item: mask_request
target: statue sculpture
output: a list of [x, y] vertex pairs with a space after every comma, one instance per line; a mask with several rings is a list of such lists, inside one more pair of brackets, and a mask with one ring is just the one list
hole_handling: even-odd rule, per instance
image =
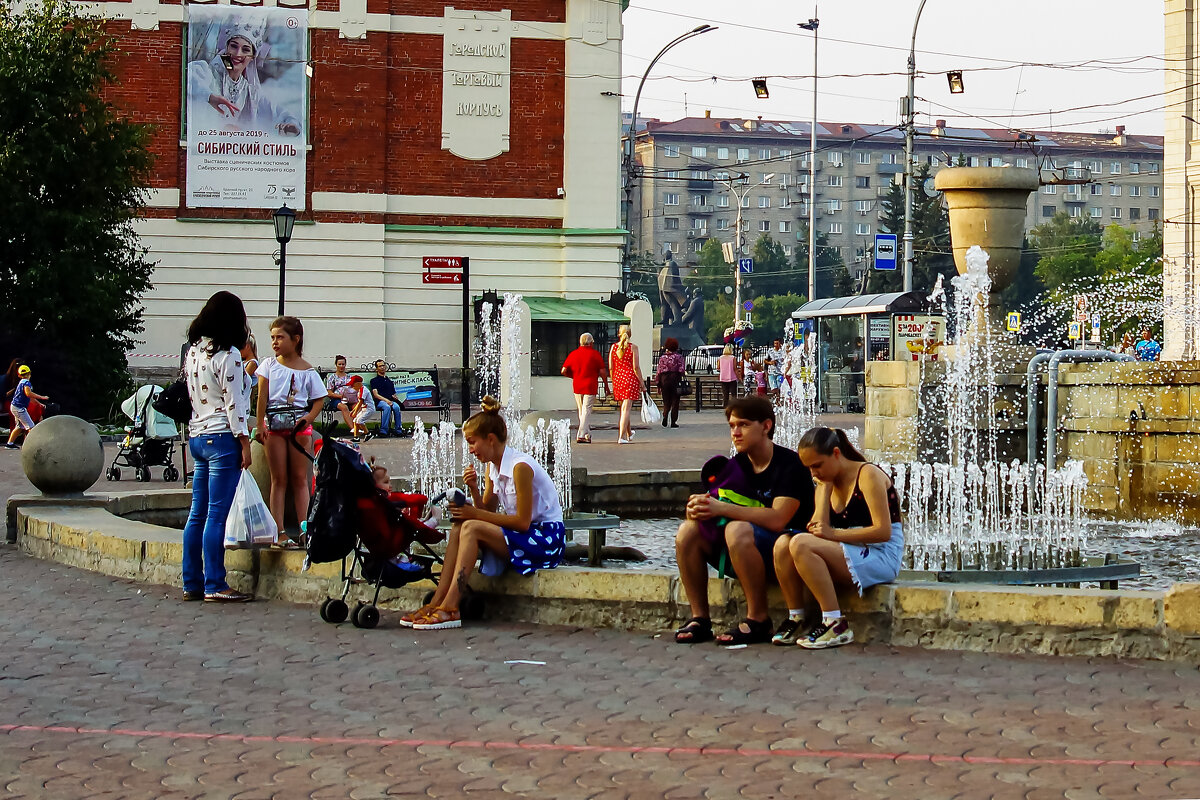
[[682, 315], [681, 321], [694, 335], [700, 343], [704, 343], [706, 339], [706, 332], [704, 314], [704, 298], [700, 288], [694, 288], [691, 299]]
[[684, 290], [678, 267], [673, 258], [672, 252], [664, 250], [665, 264], [658, 274], [658, 283], [660, 298], [662, 325], [667, 326], [682, 322], [683, 317], [683, 308], [688, 298]]

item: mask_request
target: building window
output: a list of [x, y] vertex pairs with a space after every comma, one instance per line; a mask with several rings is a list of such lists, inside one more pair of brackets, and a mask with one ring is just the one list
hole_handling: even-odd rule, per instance
[[664, 148], [664, 155], [667, 157], [679, 157], [679, 149], [677, 145], [666, 145]]
[[1082, 216], [1082, 208], [1077, 205], [1073, 205], [1068, 208], [1069, 216], [1072, 218], [1078, 218]]
[[723, 181], [727, 181], [729, 178], [729, 173], [726, 171], [718, 171], [713, 174], [715, 180]]
[[1016, 159], [1016, 167], [1021, 168], [1028, 168], [1028, 158], [1020, 157]]
[[1042, 218], [1051, 218], [1055, 215], [1056, 207], [1052, 205], [1042, 205]]
[[856, 154], [856, 163], [868, 165], [872, 163], [871, 153], [867, 151], [858, 151]]
[[1091, 207], [1089, 210], [1089, 214], [1091, 218], [1097, 219], [1101, 218], [1103, 213], [1102, 207]]
[[717, 221], [717, 230], [725, 231], [729, 229], [729, 218], [719, 218]]
[[1159, 219], [1159, 209], [1155, 208], [1148, 208], [1147, 211], [1147, 216], [1148, 220], [1154, 221]]
[[1128, 217], [1130, 221], [1139, 221], [1141, 218], [1141, 208], [1130, 208]]
[[837, 199], [832, 199], [828, 201], [829, 207], [830, 212], [839, 212], [841, 209], [841, 200]]
[[1046, 195], [1053, 195], [1057, 194], [1057, 185], [1051, 184], [1047, 184], [1042, 187], [1042, 193]]
[[717, 158], [720, 160], [725, 160], [729, 158], [729, 149], [726, 147], [717, 147]]
[[1089, 169], [1092, 175], [1098, 175], [1103, 173], [1103, 163], [1097, 160], [1089, 161]]
[[1110, 192], [1110, 196], [1117, 197], [1122, 196], [1122, 187], [1118, 184], [1110, 184], [1109, 187]]
[[940, 158], [935, 155], [931, 155], [926, 157], [926, 162], [932, 167], [938, 167], [940, 164]]
[[726, 193], [718, 196], [717, 201], [717, 207], [722, 208], [729, 208], [729, 197]]
[[1122, 209], [1119, 207], [1112, 207], [1110, 211], [1110, 217], [1113, 219], [1122, 219]]
[[750, 152], [748, 148], [737, 148], [737, 161], [740, 162], [748, 161], [750, 157]]
[[664, 228], [667, 230], [679, 230], [679, 219], [674, 217], [668, 217], [664, 219]]
[[781, 200], [780, 208], [786, 209], [790, 209], [792, 205], [792, 202], [790, 194], [785, 193]]
[[1103, 194], [1103, 188], [1101, 184], [1094, 183], [1089, 185], [1090, 194], [1094, 196], [1098, 196]]
[[692, 146], [691, 149], [691, 156], [698, 158], [707, 158], [707, 147], [703, 146]]
[[786, 256], [792, 256], [793, 252], [793, 249], [791, 245], [783, 245], [783, 250]]
[[771, 201], [769, 196], [758, 196], [758, 207], [763, 209], [771, 207]]
[[792, 221], [779, 221], [779, 233], [786, 233], [791, 232], [792, 228]]
[[768, 159], [771, 157], [770, 154], [771, 153], [770, 148], [760, 148], [759, 153], [759, 159]]
[[749, 196], [742, 196], [740, 204], [742, 208], [750, 208], [750, 200]]
[[750, 221], [748, 220], [743, 220], [741, 224], [741, 231], [745, 232], [749, 231]]
[[783, 160], [788, 161], [792, 161], [792, 151], [789, 149], [780, 149], [779, 155]]
[[1148, 196], [1151, 197], [1156, 198], [1160, 196], [1160, 186], [1153, 185], [1148, 188]]
[[770, 220], [760, 220], [758, 224], [758, 231], [766, 233], [770, 232]]
[[1129, 174], [1136, 175], [1141, 173], [1141, 166], [1140, 162], [1131, 162], [1129, 166]]
[[855, 187], [861, 189], [870, 189], [870, 176], [857, 176], [855, 179]]
[[691, 227], [695, 230], [703, 230], [707, 228], [707, 221], [701, 218], [695, 218], [692, 220]]
[[1155, 162], [1148, 163], [1148, 170], [1149, 174], [1159, 174], [1159, 164]]
[[988, 157], [988, 166], [993, 167], [1000, 167], [1004, 166], [1004, 162], [1002, 158], [998, 157]]
[[673, 206], [679, 205], [679, 199], [680, 195], [677, 193], [664, 193], [664, 205]]
[[828, 233], [830, 234], [837, 235], [842, 233], [842, 223], [838, 222], [829, 222]]
[[871, 209], [872, 205], [872, 201], [864, 200], [857, 200], [854, 204], [855, 210], [861, 214], [867, 214]]
[[663, 249], [668, 252], [677, 253], [681, 250], [678, 242], [664, 242]]
[[859, 236], [866, 236], [871, 234], [871, 226], [866, 223], [857, 223], [855, 226], [855, 234]]
[[842, 186], [842, 176], [838, 175], [828, 175], [828, 186], [833, 187], [838, 187]]
[[1121, 162], [1110, 162], [1109, 169], [1110, 174], [1115, 175], [1120, 175], [1122, 171]]
[[705, 194], [693, 194], [691, 197], [691, 202], [693, 206], [701, 207], [705, 207], [709, 205], [709, 195]]
[[665, 170], [664, 173], [664, 179], [678, 179], [678, 170]]
[[1129, 188], [1129, 197], [1141, 197], [1141, 185], [1131, 185]]
[[830, 151], [826, 157], [827, 162], [830, 166], [841, 167], [843, 164], [843, 155], [839, 152], [834, 152]]
[[971, 167], [977, 167], [981, 165], [981, 161], [979, 157], [972, 156], [967, 158], [967, 165]]
[[898, 154], [894, 152], [886, 153], [881, 156], [881, 163], [886, 164], [896, 164], [900, 163]]

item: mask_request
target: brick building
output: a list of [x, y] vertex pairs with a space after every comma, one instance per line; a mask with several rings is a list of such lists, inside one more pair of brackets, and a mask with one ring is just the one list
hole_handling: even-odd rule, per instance
[[[680, 264], [695, 263], [696, 255], [710, 237], [733, 242], [737, 203], [721, 180], [745, 173], [752, 185], [774, 172], [772, 183], [751, 191], [743, 206], [743, 228], [748, 249], [762, 233], [769, 233], [791, 255], [797, 247], [806, 248], [800, 224], [808, 222], [809, 123], [702, 117], [649, 123], [636, 139], [636, 157], [642, 173], [631, 211], [635, 251], [661, 254], [669, 247]], [[1142, 231], [1161, 223], [1163, 203], [1163, 137], [1130, 135], [1119, 125], [1114, 133], [1094, 134], [1035, 131], [1033, 147], [1008, 130], [949, 128], [940, 120], [916, 139], [915, 158], [930, 165], [933, 172], [962, 156], [970, 166], [1042, 167], [1043, 179], [1090, 180], [1086, 185], [1046, 185], [1030, 197], [1026, 225], [1029, 229], [1060, 212], [1093, 218], [1102, 225], [1114, 222]], [[892, 184], [903, 179], [904, 135], [892, 126], [818, 123], [816, 168], [816, 225], [849, 266], [868, 260], [885, 198]], [[831, 275], [818, 288], [820, 296], [828, 296]]]
[[[302, 209], [287, 251], [287, 311], [306, 321], [307, 356], [321, 363], [341, 351], [355, 363], [381, 356], [405, 366], [455, 365], [461, 348], [460, 287], [422, 284], [422, 256], [468, 256], [474, 293], [489, 289], [570, 299], [598, 298], [619, 287], [622, 238], [619, 228], [619, 124], [620, 7], [604, 0], [475, 0], [466, 11], [426, 0], [260, 0], [228, 7], [290, 8], [307, 27], [304, 188], [292, 205]], [[186, 324], [213, 290], [227, 287], [243, 297], [261, 342], [275, 310], [279, 275], [269, 208], [188, 207], [184, 67], [189, 7], [170, 0], [130, 0], [94, 4], [105, 14], [126, 55], [115, 67], [121, 81], [112, 98], [133, 119], [153, 124], [156, 162], [139, 234], [156, 266], [153, 291], [145, 298], [146, 342], [130, 358], [135, 367], [169, 362], [154, 355], [177, 353]], [[480, 55], [470, 39], [488, 35], [505, 64], [489, 65], [487, 105], [463, 104], [473, 96], [450, 92], [449, 55]], [[503, 124], [503, 136], [494, 148], [478, 139]]]

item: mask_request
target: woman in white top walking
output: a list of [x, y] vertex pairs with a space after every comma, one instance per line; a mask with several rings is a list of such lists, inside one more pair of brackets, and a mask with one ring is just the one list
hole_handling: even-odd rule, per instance
[[192, 407], [188, 446], [195, 465], [191, 506], [183, 534], [182, 572], [185, 601], [246, 602], [253, 596], [231, 590], [225, 580], [224, 545], [225, 523], [242, 470], [250, 467], [251, 457], [247, 423], [249, 383], [240, 351], [246, 344], [248, 334], [246, 314], [240, 298], [224, 290], [213, 295], [189, 326], [184, 372]]
[[303, 348], [303, 326], [296, 317], [282, 316], [275, 319], [270, 326], [271, 344], [275, 357], [263, 360], [258, 369], [257, 438], [264, 443], [271, 477], [269, 506], [279, 531], [278, 546], [296, 548], [284, 533], [284, 509], [287, 489], [291, 489], [298, 523], [306, 519], [310, 500], [311, 461], [292, 447], [292, 441], [305, 452], [310, 452], [314, 433], [313, 424], [320, 412], [328, 392], [315, 369], [301, 357]]
[[437, 588], [428, 606], [401, 616], [401, 624], [419, 630], [461, 628], [460, 603], [464, 588], [480, 554], [485, 558], [481, 570], [486, 574], [497, 574], [508, 565], [524, 576], [541, 569], [550, 569], [561, 563], [564, 551], [563, 511], [550, 476], [529, 455], [507, 448], [507, 425], [499, 412], [500, 404], [489, 395], [481, 400], [482, 411], [470, 417], [461, 429], [471, 453], [488, 467], [482, 494], [474, 466], [466, 466], [463, 477], [474, 505], [450, 506], [453, 523]]

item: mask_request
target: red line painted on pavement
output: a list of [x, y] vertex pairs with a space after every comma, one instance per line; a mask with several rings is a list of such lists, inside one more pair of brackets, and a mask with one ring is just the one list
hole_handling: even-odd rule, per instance
[[1057, 766], [1101, 767], [1106, 766], [1200, 768], [1200, 759], [1126, 759], [980, 756], [943, 753], [897, 753], [881, 751], [862, 752], [842, 750], [778, 749], [730, 747], [691, 747], [616, 745], [578, 745], [494, 740], [406, 739], [269, 735], [218, 734], [177, 731], [163, 731], [117, 728], [94, 728], [0, 724], [0, 733], [45, 733], [82, 736], [110, 736], [175, 740], [198, 740], [216, 742], [291, 744], [418, 747], [437, 747], [449, 749], [486, 749], [596, 753], [687, 755], [754, 757], [782, 757], [796, 759], [821, 759], [838, 758], [871, 761], [908, 761], [978, 765]]

